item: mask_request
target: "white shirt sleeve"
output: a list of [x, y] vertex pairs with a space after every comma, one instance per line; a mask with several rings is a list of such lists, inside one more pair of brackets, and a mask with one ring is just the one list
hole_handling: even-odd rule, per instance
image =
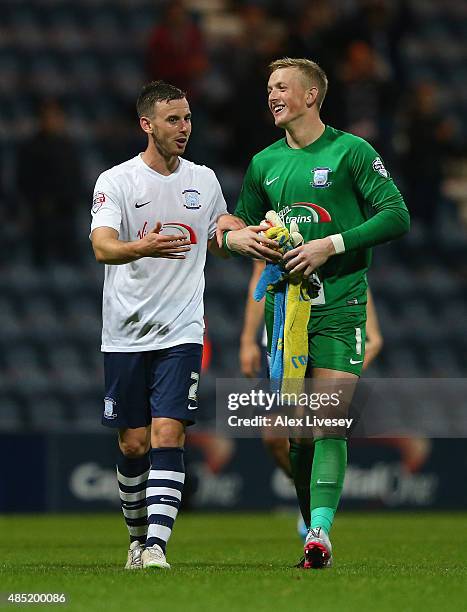
[[92, 218], [91, 227], [91, 232], [98, 227], [109, 227], [114, 229], [119, 232], [122, 218], [121, 207], [120, 203], [121, 199], [120, 191], [117, 187], [114, 182], [110, 180], [104, 173], [99, 176], [96, 183], [93, 196], [93, 205], [91, 211]]
[[211, 214], [209, 223], [208, 238], [209, 240], [212, 239], [215, 234], [216, 230], [217, 220], [219, 216], [228, 212], [227, 207], [222, 191], [220, 184], [214, 172], [213, 173], [213, 202], [211, 210]]

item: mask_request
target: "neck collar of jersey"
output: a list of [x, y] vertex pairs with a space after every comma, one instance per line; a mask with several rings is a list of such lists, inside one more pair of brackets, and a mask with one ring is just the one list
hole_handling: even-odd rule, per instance
[[174, 179], [180, 172], [183, 164], [185, 163], [185, 160], [179, 156], [179, 164], [174, 172], [168, 175], [161, 174], [150, 167], [142, 158], [142, 153], [139, 153], [136, 158], [138, 163], [145, 169], [155, 177], [162, 181], [166, 181]]
[[298, 148], [293, 148], [288, 144], [286, 136], [284, 139], [284, 143], [286, 147], [289, 151], [300, 151], [309, 150], [314, 147], [319, 143], [325, 138], [328, 131], [328, 125], [325, 125], [324, 129], [321, 135], [315, 140], [309, 144], [304, 147]]

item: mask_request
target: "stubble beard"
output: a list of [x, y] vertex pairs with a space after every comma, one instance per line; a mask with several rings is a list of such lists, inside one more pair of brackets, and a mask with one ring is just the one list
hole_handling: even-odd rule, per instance
[[176, 152], [172, 153], [169, 152], [168, 149], [163, 146], [157, 138], [157, 135], [154, 133], [152, 133], [151, 136], [155, 147], [159, 154], [165, 159], [169, 159], [178, 155]]

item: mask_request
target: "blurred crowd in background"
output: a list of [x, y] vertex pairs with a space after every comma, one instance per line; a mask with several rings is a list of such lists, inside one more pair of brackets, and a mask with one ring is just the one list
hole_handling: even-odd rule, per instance
[[[285, 55], [316, 60], [327, 72], [330, 84], [322, 115], [325, 122], [365, 138], [378, 150], [404, 195], [413, 219], [412, 233], [400, 243], [377, 249], [370, 278], [385, 342], [384, 352], [372, 370], [374, 376], [465, 376], [467, 344], [467, 266], [464, 257], [467, 245], [467, 0], [260, 0], [254, 2], [221, 0], [35, 0], [3, 0], [0, 24], [0, 203], [2, 270], [0, 277], [1, 364], [0, 377], [1, 427], [42, 427], [63, 423], [63, 414], [87, 427], [97, 427], [103, 386], [99, 346], [102, 267], [94, 262], [88, 238], [92, 187], [100, 172], [137, 154], [146, 146], [133, 106], [142, 83], [161, 78], [187, 91], [193, 114], [193, 134], [185, 157], [215, 169], [232, 212], [250, 156], [283, 136], [274, 126], [267, 105], [266, 86], [269, 62]], [[206, 313], [214, 357], [202, 386], [207, 397], [212, 398], [216, 376], [238, 376], [238, 339], [250, 266], [248, 261], [219, 262], [209, 260], [207, 270]]]

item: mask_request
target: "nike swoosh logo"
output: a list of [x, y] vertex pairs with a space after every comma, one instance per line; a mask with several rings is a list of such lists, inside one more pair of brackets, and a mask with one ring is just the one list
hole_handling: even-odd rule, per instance
[[195, 406], [188, 406], [188, 408], [187, 406], [188, 410], [195, 410], [199, 407]]
[[318, 479], [317, 482], [317, 484], [331, 484], [333, 485], [337, 483], [334, 481], [325, 481]]
[[169, 499], [161, 497], [160, 500], [162, 502], [174, 502], [179, 501], [174, 498], [173, 499]]
[[361, 363], [364, 361], [362, 360], [356, 360], [350, 359], [350, 364], [354, 365], [357, 364]]
[[140, 208], [150, 203], [152, 201], [147, 201], [149, 202], [141, 203], [137, 203], [135, 204], [135, 208]]
[[265, 180], [265, 184], [268, 186], [275, 182], [275, 181], [279, 179], [279, 176], [276, 177], [272, 179], [267, 179]]

